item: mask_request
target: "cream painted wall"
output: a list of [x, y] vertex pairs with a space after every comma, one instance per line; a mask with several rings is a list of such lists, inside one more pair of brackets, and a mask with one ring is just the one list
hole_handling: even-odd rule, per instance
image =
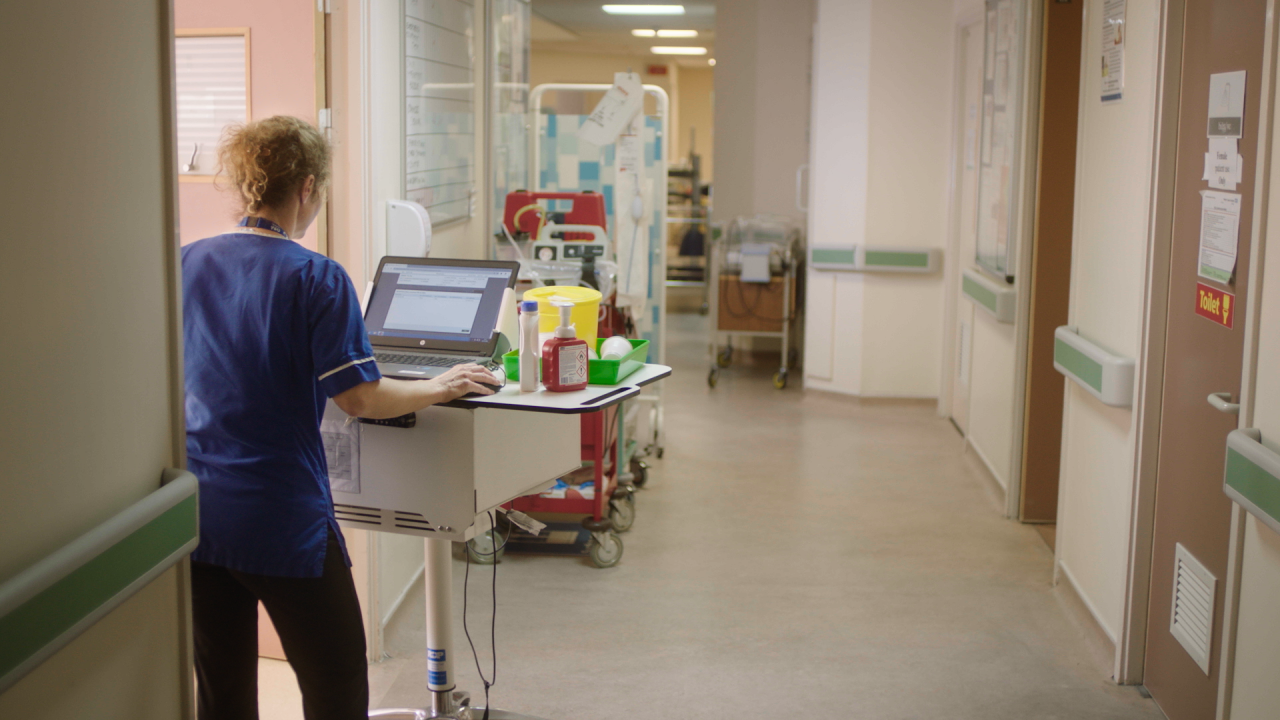
[[807, 217], [795, 205], [797, 169], [809, 161], [809, 130], [811, 42], [814, 5], [808, 0], [722, 0], [717, 6], [714, 126], [715, 130], [714, 163], [721, 172], [713, 193], [713, 221], [726, 223], [739, 216], [768, 213], [789, 217], [803, 228]]
[[682, 153], [681, 158], [688, 153], [691, 134], [691, 130], [696, 132], [694, 139], [694, 149], [701, 157], [701, 175], [704, 183], [714, 182], [714, 72], [712, 68], [698, 68], [680, 67], [679, 72], [679, 89], [676, 100], [680, 110], [677, 143], [676, 148]]
[[[985, 311], [973, 309], [970, 369], [970, 399], [967, 440], [1002, 487], [1007, 490], [1012, 473], [1014, 396], [1015, 392], [1016, 333], [1014, 324], [998, 322]], [[961, 300], [966, 304], [973, 307], [969, 300]]]
[[[6, 504], [0, 528], [0, 582], [10, 578], [158, 489], [163, 470], [184, 464], [180, 330], [177, 320], [176, 166], [173, 147], [170, 3], [163, 0], [69, 0], [59, 3], [6, 3], [0, 17], [0, 95], [21, 99], [21, 111], [0, 114], [0, 168], [0, 211], [5, 219], [5, 259], [0, 265], [0, 328], [40, 352], [6, 352], [1, 359], [0, 409], [7, 421], [0, 437], [0, 488]], [[0, 696], [0, 717], [29, 719], [94, 717], [157, 720], [193, 716], [191, 668], [179, 571], [172, 569], [154, 580]]]
[[[314, 0], [277, 0], [268, 4], [252, 0], [221, 0], [215, 3], [198, 0], [173, 0], [176, 26], [183, 29], [250, 28], [251, 89], [252, 121], [278, 115], [293, 115], [312, 123], [316, 122], [314, 23], [316, 6]], [[206, 182], [181, 182], [179, 188], [182, 240], [184, 244], [225, 232], [238, 219], [234, 196]], [[316, 232], [313, 227], [299, 242], [310, 249], [316, 249]]]
[[[811, 244], [865, 244], [881, 246], [946, 247], [954, 23], [953, 0], [856, 1], [818, 0], [812, 128], [809, 240]], [[944, 282], [941, 276], [909, 276], [809, 273], [809, 306], [831, 302], [833, 287], [837, 300], [832, 319], [810, 312], [806, 348], [812, 362], [806, 369], [806, 388], [869, 396], [936, 397], [939, 383]]]
[[[1161, 6], [1158, 0], [1129, 0], [1127, 11], [1126, 79], [1124, 101], [1104, 106], [1100, 102], [1100, 80], [1093, 61], [1099, 56], [1101, 0], [1088, 0], [1085, 15], [1085, 41], [1081, 89], [1070, 311], [1070, 321], [1086, 337], [1113, 352], [1129, 357], [1140, 357], [1142, 315], [1158, 74], [1158, 33]], [[1124, 595], [1134, 480], [1135, 434], [1133, 412], [1105, 406], [1069, 381], [1065, 398], [1057, 551], [1057, 562], [1113, 641], [1122, 633]]]
[[[1280, 601], [1280, 536], [1250, 515], [1244, 514], [1244, 540], [1239, 550], [1242, 555], [1230, 719], [1235, 720], [1271, 720], [1280, 706], [1280, 684], [1276, 683], [1277, 670], [1280, 666]], [[1280, 281], [1280, 226], [1270, 222], [1265, 239], [1260, 308], [1250, 308], [1249, 313], [1260, 312], [1256, 361], [1256, 383], [1250, 407], [1253, 415], [1251, 425], [1261, 431], [1264, 445], [1280, 453]], [[1280, 145], [1273, 143], [1271, 165], [1273, 175], [1267, 205], [1268, 215], [1280, 211], [1280, 186], [1273, 174], [1280, 165]], [[1280, 122], [1273, 107], [1273, 133]]]

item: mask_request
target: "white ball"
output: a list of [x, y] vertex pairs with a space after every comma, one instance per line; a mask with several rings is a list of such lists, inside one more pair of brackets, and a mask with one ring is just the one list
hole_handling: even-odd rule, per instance
[[604, 341], [601, 347], [601, 355], [602, 359], [620, 359], [633, 350], [631, 343], [626, 338], [619, 336], [613, 336]]

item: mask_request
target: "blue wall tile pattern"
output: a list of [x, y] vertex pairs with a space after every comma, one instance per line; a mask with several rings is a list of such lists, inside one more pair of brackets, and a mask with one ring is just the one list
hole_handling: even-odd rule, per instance
[[[614, 203], [614, 187], [616, 175], [615, 147], [611, 144], [602, 148], [578, 140], [576, 129], [586, 121], [587, 116], [540, 114], [538, 118], [539, 167], [538, 174], [540, 191], [578, 192], [588, 190], [599, 192], [604, 196], [609, 235], [614, 238], [616, 230], [616, 217]], [[659, 300], [666, 272], [659, 265], [663, 240], [662, 213], [667, 184], [660, 161], [662, 149], [661, 117], [646, 116], [644, 127], [644, 163], [654, 191], [653, 214], [649, 224], [650, 265], [649, 302], [650, 311], [635, 319], [640, 336], [651, 341], [650, 362], [656, 361], [659, 355], [657, 328], [660, 315]], [[577, 168], [576, 183], [562, 182], [559, 170], [566, 163], [573, 163], [566, 172]], [[550, 211], [566, 211], [572, 207], [572, 201], [546, 201]]]

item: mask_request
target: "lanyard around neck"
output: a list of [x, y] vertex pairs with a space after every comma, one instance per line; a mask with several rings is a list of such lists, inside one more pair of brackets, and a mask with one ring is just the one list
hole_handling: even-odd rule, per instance
[[246, 230], [251, 233], [267, 236], [279, 236], [286, 240], [290, 239], [288, 233], [280, 226], [276, 223], [265, 218], [248, 216], [243, 218], [239, 221], [238, 226]]

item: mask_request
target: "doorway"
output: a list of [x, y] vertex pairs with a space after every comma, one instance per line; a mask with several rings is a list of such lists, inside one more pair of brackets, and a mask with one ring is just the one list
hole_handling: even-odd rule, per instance
[[951, 283], [955, 316], [952, 325], [954, 329], [949, 397], [950, 419], [963, 436], [968, 434], [970, 402], [970, 373], [975, 308], [972, 303], [965, 301], [960, 288], [959, 275], [976, 253], [977, 176], [983, 83], [984, 25], [979, 19], [961, 27], [958, 32], [960, 69], [957, 75], [957, 96], [961, 99], [954, 132], [959, 139], [956, 146], [955, 201], [952, 213], [953, 224], [949, 266], [954, 278]]
[[[1159, 439], [1144, 684], [1170, 720], [1208, 720], [1215, 716], [1221, 663], [1220, 650], [1231, 513], [1230, 503], [1220, 488], [1226, 436], [1238, 424], [1234, 415], [1211, 406], [1206, 400], [1211, 393], [1228, 393], [1234, 401], [1240, 392], [1244, 336], [1243, 323], [1235, 321], [1234, 303], [1246, 294], [1250, 237], [1247, 228], [1253, 205], [1252, 161], [1256, 156], [1266, 0], [1186, 0], [1177, 126], [1177, 167], [1175, 176]], [[1247, 163], [1236, 187], [1212, 189], [1203, 178], [1210, 116], [1223, 116], [1210, 85], [1229, 94], [1245, 90], [1237, 153]], [[1215, 200], [1236, 208], [1237, 257], [1233, 271], [1215, 275], [1212, 263], [1202, 269], [1201, 235], [1204, 207]], [[1243, 89], [1238, 79], [1212, 75], [1245, 71]]]

